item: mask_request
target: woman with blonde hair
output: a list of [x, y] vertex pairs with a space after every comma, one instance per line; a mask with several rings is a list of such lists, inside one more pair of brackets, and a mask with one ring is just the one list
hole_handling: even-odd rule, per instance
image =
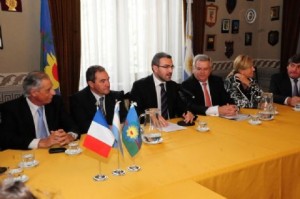
[[240, 108], [257, 108], [257, 102], [258, 98], [263, 91], [262, 90], [254, 79], [254, 72], [255, 70], [252, 58], [246, 55], [238, 55], [235, 59], [233, 63], [233, 70], [229, 73], [224, 82], [225, 86], [225, 90], [229, 93], [230, 97], [234, 100], [235, 104]]

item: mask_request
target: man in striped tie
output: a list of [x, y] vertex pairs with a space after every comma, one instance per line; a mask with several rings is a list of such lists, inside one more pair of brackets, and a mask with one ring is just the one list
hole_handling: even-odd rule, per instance
[[131, 92], [131, 101], [137, 102], [137, 110], [138, 114], [142, 114], [146, 109], [151, 108], [159, 108], [161, 111], [160, 121], [163, 125], [167, 125], [167, 120], [171, 118], [179, 117], [183, 117], [186, 123], [192, 122], [195, 116], [189, 111], [187, 106], [184, 101], [180, 98], [179, 93], [179, 85], [175, 82], [171, 80], [174, 67], [171, 55], [164, 52], [160, 52], [155, 54], [153, 58], [151, 63], [153, 74], [141, 79], [134, 82]]

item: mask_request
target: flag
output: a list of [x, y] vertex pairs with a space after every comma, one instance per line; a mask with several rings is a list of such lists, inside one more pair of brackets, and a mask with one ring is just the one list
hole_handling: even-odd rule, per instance
[[119, 113], [120, 105], [120, 101], [119, 101], [115, 104], [114, 113], [112, 128], [112, 132], [115, 138], [115, 141], [113, 147], [119, 149], [122, 155], [123, 155], [123, 149], [121, 141], [121, 127]]
[[134, 106], [134, 103], [132, 103], [127, 115], [123, 129], [122, 134], [123, 142], [127, 150], [131, 156], [132, 157], [136, 155], [140, 149], [142, 144], [142, 141], [140, 131], [140, 125], [138, 116]]
[[53, 85], [53, 89], [57, 92], [55, 93], [60, 93], [59, 86], [58, 70], [55, 50], [53, 38], [51, 21], [49, 7], [48, 0], [41, 0], [41, 17], [40, 21], [41, 43], [41, 67], [40, 65], [41, 70], [48, 74], [49, 78], [50, 78]]
[[193, 28], [192, 15], [192, 11], [191, 7], [193, 2], [193, 0], [187, 0], [187, 9], [186, 26], [185, 41], [184, 60], [184, 79], [186, 79], [191, 75], [192, 71], [192, 65], [194, 56], [193, 51], [193, 42], [192, 44], [193, 36]]
[[100, 109], [99, 108], [96, 112], [87, 134], [84, 141], [83, 146], [91, 150], [104, 157], [108, 157], [110, 151], [115, 141], [115, 140], [114, 136], [109, 128], [109, 126], [106, 121]]

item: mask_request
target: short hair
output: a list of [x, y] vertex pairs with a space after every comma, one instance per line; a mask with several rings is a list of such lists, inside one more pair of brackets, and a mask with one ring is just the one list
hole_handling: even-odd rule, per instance
[[193, 68], [197, 67], [196, 66], [196, 63], [199, 61], [209, 61], [210, 63], [210, 67], [212, 64], [212, 60], [208, 55], [204, 54], [199, 54], [195, 56], [193, 60]]
[[160, 62], [159, 64], [161, 58], [165, 58], [172, 59], [172, 56], [164, 52], [158, 52], [160, 53], [156, 53], [153, 58], [151, 64], [152, 67], [154, 65], [159, 66]]
[[30, 95], [30, 91], [33, 89], [37, 89], [40, 88], [41, 84], [41, 81], [45, 79], [50, 79], [48, 75], [44, 72], [40, 71], [35, 71], [28, 73], [28, 74], [25, 78], [22, 85], [23, 87], [23, 91], [25, 96], [28, 97]]
[[2, 185], [0, 185], [0, 198], [3, 199], [7, 198], [8, 199], [37, 199], [24, 184], [23, 182], [19, 181], [4, 181]]
[[289, 64], [294, 63], [298, 63], [296, 64], [300, 63], [300, 54], [297, 54], [293, 55], [293, 56], [289, 58], [288, 63]]
[[105, 68], [99, 65], [93, 65], [89, 67], [86, 72], [86, 82], [90, 81], [95, 82], [95, 76], [96, 72], [102, 72], [106, 71]]
[[246, 55], [238, 55], [235, 59], [233, 63], [233, 71], [236, 72], [239, 70], [243, 70], [249, 68], [253, 66], [253, 60], [250, 56]]

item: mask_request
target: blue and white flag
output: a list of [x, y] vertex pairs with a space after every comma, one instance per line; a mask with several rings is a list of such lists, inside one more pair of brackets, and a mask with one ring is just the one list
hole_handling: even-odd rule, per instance
[[112, 132], [115, 138], [115, 141], [113, 146], [114, 148], [118, 148], [123, 156], [123, 149], [121, 139], [121, 127], [119, 114], [120, 106], [120, 101], [119, 101], [115, 103], [114, 114], [112, 126]]
[[184, 60], [184, 79], [186, 79], [191, 75], [192, 71], [193, 57], [194, 59], [193, 48], [193, 30], [192, 11], [192, 6], [193, 0], [186, 0], [187, 4], [187, 9], [186, 26], [185, 41]]

